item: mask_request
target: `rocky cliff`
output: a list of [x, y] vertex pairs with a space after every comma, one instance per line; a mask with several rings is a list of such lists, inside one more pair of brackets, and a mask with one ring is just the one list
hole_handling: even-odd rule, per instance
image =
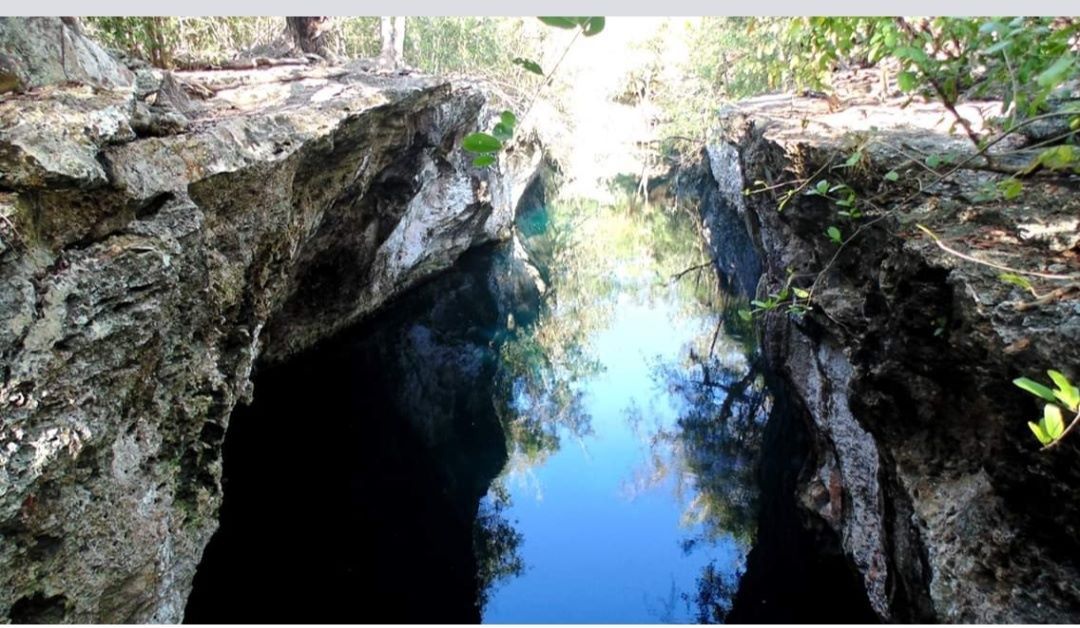
[[21, 66], [20, 88], [0, 98], [0, 618], [13, 621], [147, 622], [180, 621], [199, 557], [216, 526], [221, 496], [221, 445], [233, 407], [251, 397], [251, 373], [256, 362], [278, 363], [368, 315], [421, 280], [447, 268], [472, 246], [509, 237], [515, 203], [538, 160], [529, 146], [520, 145], [493, 169], [474, 169], [457, 148], [464, 134], [488, 125], [498, 109], [481, 86], [413, 76], [379, 76], [348, 68], [307, 67], [165, 76], [145, 69], [130, 74], [58, 20], [5, 21], [0, 26], [8, 40], [34, 29], [56, 30], [82, 53], [67, 54], [59, 70], [70, 80], [57, 84], [54, 64], [34, 60], [60, 51], [32, 52]]
[[501, 552], [512, 550], [503, 544], [473, 544], [481, 530], [495, 532], [478, 505], [507, 461], [506, 439], [497, 409], [509, 392], [502, 387], [500, 347], [508, 335], [507, 316], [526, 307], [536, 313], [540, 295], [508, 242], [469, 250], [448, 270], [414, 288], [360, 324], [284, 363], [257, 370], [253, 403], [234, 411], [223, 447], [224, 494], [218, 528], [201, 559], [183, 620], [193, 623], [480, 623], [480, 600]]
[[[702, 154], [715, 186], [703, 210], [720, 269], [762, 301], [789, 285], [813, 291], [811, 311], [801, 317], [783, 305], [757, 315], [766, 359], [785, 381], [810, 436], [811, 462], [802, 470], [795, 496], [808, 527], [825, 525], [837, 537], [877, 616], [884, 621], [1007, 622], [1071, 622], [1080, 617], [1080, 543], [1076, 523], [1080, 508], [1080, 440], [1070, 437], [1054, 449], [1042, 451], [1025, 423], [1041, 414], [1041, 405], [1010, 382], [1021, 375], [1043, 380], [1046, 369], [1062, 370], [1075, 381], [1080, 377], [1080, 307], [1075, 284], [1080, 278], [1080, 179], [1075, 176], [1038, 174], [1025, 178], [1023, 195], [1008, 200], [992, 192], [1004, 176], [985, 169], [981, 160], [942, 177], [974, 151], [947, 131], [949, 114], [931, 105], [883, 103], [863, 98], [838, 111], [825, 100], [785, 97], [760, 98], [726, 111], [723, 138]], [[1054, 296], [1036, 304], [1031, 293], [998, 277], [1004, 271], [947, 253], [916, 227], [929, 226], [950, 248], [1000, 266], [1071, 277], [1073, 283], [1032, 278], [1036, 292]], [[844, 208], [812, 191], [820, 180], [849, 185], [865, 215], [852, 221], [837, 213]], [[1039, 151], [1024, 148], [1033, 140], [1020, 138], [995, 149], [996, 164], [1027, 164]], [[841, 248], [825, 232], [832, 225], [853, 238]], [[968, 105], [961, 111], [976, 121], [992, 107]], [[751, 241], [752, 251], [738, 249], [739, 237]]]

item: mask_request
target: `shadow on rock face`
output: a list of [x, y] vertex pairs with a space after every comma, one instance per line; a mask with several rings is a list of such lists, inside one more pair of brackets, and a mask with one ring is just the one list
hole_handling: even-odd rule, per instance
[[258, 374], [253, 405], [235, 411], [225, 443], [225, 497], [220, 528], [205, 552], [186, 611], [186, 622], [361, 622], [454, 623], [479, 622], [477, 568], [473, 548], [473, 528], [479, 501], [506, 460], [505, 440], [492, 401], [499, 342], [506, 315], [500, 293], [498, 253], [489, 249], [466, 254], [456, 267], [410, 293], [379, 317], [290, 361]]
[[809, 453], [808, 432], [790, 406], [784, 388], [772, 377], [776, 403], [765, 429], [759, 473], [762, 500], [756, 544], [747, 557], [747, 566], [726, 623], [878, 623], [879, 619], [872, 610], [858, 575], [843, 555], [836, 535], [821, 522], [806, 522], [807, 514], [800, 511], [795, 499], [798, 478]]

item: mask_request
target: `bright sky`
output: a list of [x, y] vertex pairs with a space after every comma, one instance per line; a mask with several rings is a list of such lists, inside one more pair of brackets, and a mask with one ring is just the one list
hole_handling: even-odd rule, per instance
[[[563, 191], [570, 196], [594, 198], [605, 189], [596, 185], [598, 180], [622, 173], [641, 174], [641, 155], [634, 143], [653, 139], [645, 109], [616, 104], [612, 99], [627, 83], [627, 77], [634, 69], [645, 67], [654, 53], [644, 44], [666, 26], [668, 31], [661, 41], [664, 66], [661, 71], [674, 71], [689, 55], [683, 34], [686, 25], [700, 18], [632, 17], [609, 17], [602, 33], [592, 37], [579, 37], [555, 73], [559, 101], [575, 126], [571, 135], [567, 138], [569, 166], [566, 170], [575, 178]], [[551, 39], [542, 64], [545, 69], [552, 68], [573, 36], [572, 32], [566, 31]], [[537, 113], [540, 119], [551, 113]]]

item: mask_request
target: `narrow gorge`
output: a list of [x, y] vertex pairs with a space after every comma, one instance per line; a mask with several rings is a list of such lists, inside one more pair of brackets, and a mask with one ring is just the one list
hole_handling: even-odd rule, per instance
[[[678, 162], [592, 183], [596, 197], [575, 196], [582, 184], [541, 122], [521, 129], [486, 168], [461, 148], [464, 136], [497, 123], [509, 96], [491, 81], [378, 68], [365, 61], [168, 72], [119, 60], [60, 18], [0, 18], [2, 52], [0, 113], [0, 620], [13, 623], [523, 623], [542, 621], [685, 623], [1068, 623], [1080, 620], [1079, 441], [1072, 437], [1042, 451], [1025, 424], [1038, 407], [1012, 380], [1054, 369], [1080, 380], [1080, 308], [1074, 284], [1035, 304], [1021, 282], [1002, 280], [1002, 268], [1021, 267], [1044, 275], [1080, 277], [1080, 187], [1076, 176], [1029, 176], [1020, 202], [984, 193], [1009, 178], [991, 169], [959, 169], [942, 178], [918, 156], [970, 153], [966, 140], [949, 133], [945, 107], [870, 96], [876, 75], [856, 68], [844, 106], [810, 93], [751, 98], [723, 106], [709, 122], [709, 140], [684, 149]], [[997, 146], [999, 163], [1023, 168], [1049, 134], [1033, 132]], [[870, 215], [836, 219], [832, 193], [838, 183], [872, 207]]]

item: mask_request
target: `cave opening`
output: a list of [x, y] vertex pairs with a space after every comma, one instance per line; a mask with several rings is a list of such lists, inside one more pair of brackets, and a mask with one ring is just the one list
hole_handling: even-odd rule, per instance
[[[187, 623], [512, 623], [546, 617], [592, 621], [873, 621], [875, 617], [834, 534], [806, 523], [795, 502], [795, 483], [810, 454], [806, 430], [755, 357], [753, 334], [739, 335], [729, 281], [712, 286], [708, 275], [656, 285], [649, 273], [623, 276], [619, 268], [647, 263], [665, 277], [693, 262], [702, 243], [692, 194], [687, 208], [671, 214], [585, 204], [554, 209], [539, 182], [527, 189], [517, 215], [517, 239], [470, 250], [450, 269], [409, 290], [375, 316], [283, 363], [259, 366], [252, 405], [235, 409], [225, 438], [221, 526], [205, 550], [184, 615]], [[686, 491], [661, 477], [628, 502], [618, 485], [641, 471], [660, 472], [665, 466], [694, 476]], [[628, 466], [643, 434], [656, 468]], [[536, 479], [548, 494], [534, 503], [521, 477]], [[706, 519], [689, 525], [697, 503], [713, 509]], [[568, 241], [568, 224], [586, 235]], [[629, 595], [626, 585], [646, 593]]]
[[219, 528], [204, 553], [184, 615], [187, 623], [336, 623], [341, 622], [474, 623], [480, 620], [473, 532], [479, 501], [506, 460], [505, 440], [490, 402], [500, 310], [491, 280], [499, 249], [489, 246], [467, 253], [453, 268], [409, 292], [376, 317], [286, 362], [258, 370], [253, 404], [235, 409], [224, 444], [224, 499]]

